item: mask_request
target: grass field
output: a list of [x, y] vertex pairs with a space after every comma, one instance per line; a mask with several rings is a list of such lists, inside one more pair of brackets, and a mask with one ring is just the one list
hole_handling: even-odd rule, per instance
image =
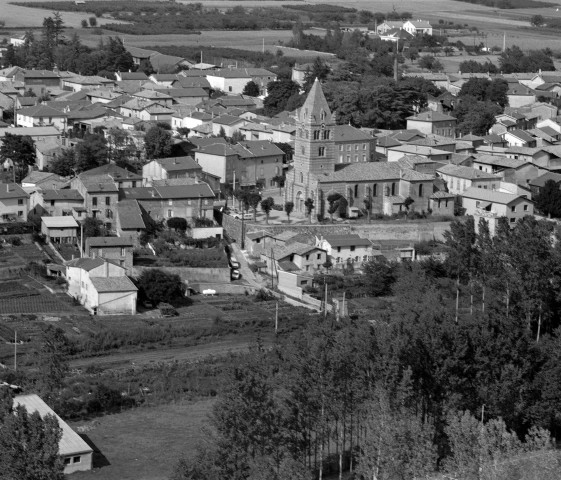
[[100, 418], [90, 422], [85, 422], [70, 424], [74, 428], [80, 430], [85, 427], [86, 435], [104, 457], [97, 455], [94, 460], [100, 468], [95, 468], [90, 472], [73, 473], [72, 479], [137, 480], [167, 480], [176, 462], [182, 457], [191, 457], [204, 438], [202, 430], [214, 400], [201, 400], [201, 401], [150, 407], [144, 407]]

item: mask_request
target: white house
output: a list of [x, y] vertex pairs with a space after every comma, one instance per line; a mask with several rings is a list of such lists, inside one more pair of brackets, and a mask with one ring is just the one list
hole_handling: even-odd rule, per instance
[[66, 265], [66, 276], [68, 283], [68, 294], [75, 298], [86, 308], [91, 312], [98, 315], [117, 314], [136, 314], [137, 289], [130, 279], [125, 275], [125, 268], [98, 257], [99, 258], [82, 258], [70, 261]]
[[368, 239], [362, 238], [357, 234], [349, 234], [345, 235], [329, 235], [316, 237], [316, 246], [327, 252], [328, 257], [331, 261], [334, 268], [341, 268], [347, 264], [360, 265], [372, 259], [372, 244]]
[[208, 72], [206, 77], [212, 89], [222, 91], [228, 94], [242, 94], [245, 87], [251, 80], [259, 86], [261, 94], [266, 94], [266, 87], [269, 82], [276, 81], [277, 75], [265, 69], [257, 68], [232, 68], [230, 69], [224, 69]]
[[6, 184], [0, 184], [0, 222], [27, 221], [27, 213], [29, 210], [29, 194], [22, 189], [22, 187], [15, 183], [10, 183]]
[[60, 130], [66, 130], [68, 114], [45, 105], [38, 105], [30, 107], [24, 108], [17, 111], [17, 125], [20, 127], [34, 127], [53, 126]]
[[78, 235], [78, 231], [79, 225], [72, 215], [65, 215], [63, 216], [45, 216], [41, 217], [41, 232], [49, 242], [60, 243], [76, 243]]
[[525, 216], [534, 214], [534, 203], [524, 195], [507, 193], [472, 187], [462, 193], [462, 205], [465, 209], [467, 215], [472, 215], [476, 218], [476, 226], [479, 218], [484, 218], [488, 221], [492, 234], [500, 217], [506, 217], [510, 226], [514, 227], [517, 221]]
[[432, 26], [428, 21], [418, 20], [409, 20], [404, 22], [402, 28], [412, 35], [424, 34], [429, 35], [433, 35], [433, 30]]
[[62, 435], [59, 441], [59, 454], [62, 458], [64, 463], [64, 474], [68, 474], [80, 471], [88, 471], [92, 469], [92, 465], [93, 449], [63, 420], [36, 394], [16, 395], [13, 400], [13, 407], [24, 406], [28, 414], [37, 413], [43, 418], [49, 415], [54, 417], [57, 421], [62, 432]]
[[497, 189], [501, 180], [501, 176], [497, 175], [481, 170], [465, 166], [450, 164], [446, 164], [436, 170], [440, 177], [446, 182], [449, 192], [456, 195], [460, 194], [473, 186], [474, 187], [493, 190]]

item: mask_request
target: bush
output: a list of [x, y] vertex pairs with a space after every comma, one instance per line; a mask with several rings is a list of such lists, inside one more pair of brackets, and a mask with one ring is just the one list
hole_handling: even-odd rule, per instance
[[160, 313], [163, 317], [175, 316], [179, 315], [176, 309], [171, 305], [167, 303], [160, 303], [158, 306]]
[[194, 218], [194, 227], [197, 228], [213, 227], [215, 222], [211, 219], [203, 217], [196, 217], [198, 218]]
[[21, 246], [22, 244], [22, 242], [20, 238], [18, 237], [14, 237], [13, 239], [12, 237], [10, 241], [13, 246]]
[[148, 269], [143, 271], [137, 280], [137, 285], [143, 297], [157, 304], [163, 302], [170, 303], [184, 295], [184, 285], [179, 275], [168, 273], [159, 269]]
[[254, 300], [257, 302], [266, 301], [270, 301], [275, 299], [275, 296], [267, 290], [265, 289], [260, 289], [256, 294]]

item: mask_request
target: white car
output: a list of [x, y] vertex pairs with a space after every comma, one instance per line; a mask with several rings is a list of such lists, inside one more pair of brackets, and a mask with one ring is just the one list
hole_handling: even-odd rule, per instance
[[230, 214], [233, 218], [237, 219], [252, 220], [253, 218], [253, 214], [249, 213], [233, 212]]

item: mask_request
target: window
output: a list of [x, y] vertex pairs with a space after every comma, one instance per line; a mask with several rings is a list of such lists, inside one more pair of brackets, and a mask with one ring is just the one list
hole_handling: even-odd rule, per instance
[[97, 197], [92, 197], [92, 205], [95, 207], [97, 207]]
[[23, 205], [23, 199], [18, 199], [18, 205], [21, 205], [19, 206]]
[[366, 162], [366, 155], [363, 155], [362, 157], [362, 161], [365, 162]]
[[125, 247], [121, 247], [121, 256], [125, 256], [126, 254], [126, 249]]
[[321, 253], [320, 253], [318, 254], [317, 255], [317, 260], [321, 260]]
[[514, 218], [510, 218], [510, 223], [515, 223], [516, 222], [516, 218], [512, 217]]
[[132, 181], [132, 188], [136, 188], [137, 184], [137, 183], [136, 181]]
[[347, 163], [350, 163], [350, 159], [351, 159], [350, 155], [347, 155], [346, 160], [347, 158]]
[[351, 144], [347, 145], [347, 151], [351, 151], [351, 145], [349, 145]]
[[359, 160], [359, 156], [357, 155], [355, 155], [355, 161], [357, 164]]
[[391, 194], [393, 197], [396, 193], [396, 183], [394, 183], [396, 182], [392, 183], [391, 188]]
[[[51, 200], [50, 203], [50, 204], [53, 208], [55, 205], [55, 200]], [[18, 200], [18, 205], [20, 204]]]
[[512, 206], [511, 208], [511, 212], [514, 212], [512, 213], [516, 212], [516, 206]]
[[106, 197], [105, 200], [105, 205], [107, 206], [111, 205], [111, 201], [110, 197]]
[[423, 196], [423, 184], [420, 184], [418, 190], [418, 196], [421, 197]]
[[367, 149], [367, 145], [365, 142], [363, 145], [363, 150], [366, 150]]
[[319, 140], [320, 138], [320, 136], [321, 132], [319, 130], [315, 130], [313, 133], [313, 139], [315, 140]]
[[323, 157], [325, 156], [325, 147], [319, 147], [318, 150], [318, 156]]
[[167, 217], [170, 218], [174, 217], [173, 216], [173, 211], [170, 209], [168, 209], [167, 213]]
[[357, 143], [355, 146], [355, 151], [359, 150], [359, 146]]
[[73, 463], [81, 463], [81, 456], [74, 456], [73, 459]]
[[302, 145], [301, 150], [302, 155], [305, 155], [306, 151], [304, 145], [303, 147]]
[[23, 211], [18, 211], [18, 217], [23, 217]]
[[64, 458], [64, 463], [65, 465], [69, 465], [71, 462], [71, 458], [67, 457], [68, 458]]
[[170, 199], [168, 201], [168, 206], [172, 206], [173, 205], [173, 201], [174, 200]]
[[340, 163], [343, 163], [344, 161], [344, 156], [342, 155], [340, 155], [339, 158]]
[[100, 248], [98, 250], [98, 256], [101, 256], [99, 257], [103, 256], [103, 250], [104, 249]]
[[353, 250], [354, 252], [356, 247], [355, 246], [351, 246], [350, 249], [351, 253]]
[[328, 140], [330, 137], [330, 131], [328, 130], [324, 130], [323, 133], [323, 138], [324, 140]]
[[524, 211], [528, 211], [528, 205], [524, 205], [523, 208]]
[[309, 260], [309, 254], [307, 254], [305, 258], [307, 259], [305, 260]]
[[300, 172], [300, 183], [303, 183], [304, 179], [303, 174], [304, 173]]
[[377, 196], [377, 184], [373, 184], [372, 191], [372, 196], [375, 197]]
[[341, 246], [337, 247], [337, 252], [340, 253], [341, 251], [341, 247], [339, 247]]
[[358, 196], [358, 184], [354, 186], [354, 197], [357, 198]]
[[120, 266], [123, 267], [124, 267], [124, 260], [120, 260], [119, 263]]
[[305, 138], [308, 139], [309, 139], [309, 131], [306, 130], [305, 133]]
[[111, 218], [113, 217], [112, 210], [110, 209], [106, 209], [106, 210], [105, 214], [106, 218]]
[[343, 151], [344, 150], [344, 146], [342, 145], [340, 145], [339, 148], [340, 151]]
[[228, 89], [229, 92], [232, 92], [232, 86], [229, 86]]
[[106, 222], [108, 223], [105, 223], [105, 226], [106, 230], [110, 231], [112, 227], [112, 224], [110, 222]]

